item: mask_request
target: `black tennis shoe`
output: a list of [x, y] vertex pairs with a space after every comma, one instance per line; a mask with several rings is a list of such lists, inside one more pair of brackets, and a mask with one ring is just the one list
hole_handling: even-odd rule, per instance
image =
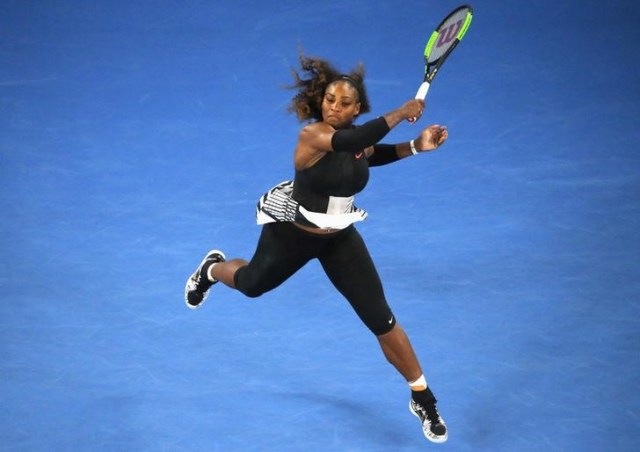
[[213, 284], [217, 283], [217, 281], [211, 282], [206, 275], [204, 270], [209, 268], [211, 266], [206, 264], [216, 263], [225, 261], [225, 254], [218, 250], [210, 250], [195, 271], [186, 282], [185, 291], [185, 302], [188, 308], [193, 309], [199, 308], [205, 301], [209, 294], [209, 290]]
[[447, 426], [439, 414], [435, 404], [436, 400], [434, 399], [428, 403], [419, 403], [411, 399], [409, 406], [410, 411], [421, 421], [423, 432], [427, 439], [435, 443], [442, 443], [446, 441], [448, 437]]

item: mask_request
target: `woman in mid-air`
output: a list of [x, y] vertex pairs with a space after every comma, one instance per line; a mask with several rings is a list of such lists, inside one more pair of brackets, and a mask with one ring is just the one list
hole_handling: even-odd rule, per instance
[[394, 110], [359, 126], [352, 124], [359, 115], [371, 111], [364, 83], [364, 68], [361, 64], [348, 75], [342, 74], [325, 60], [300, 56], [302, 75], [294, 71], [296, 95], [289, 106], [301, 122], [308, 121], [300, 132], [293, 158], [295, 173], [294, 180], [281, 183], [267, 192], [258, 203], [258, 223], [264, 225], [252, 260], [237, 259], [227, 260], [221, 251], [211, 250], [188, 280], [185, 289], [185, 300], [188, 308], [195, 309], [203, 304], [212, 285], [220, 281], [250, 297], [256, 297], [277, 287], [312, 259], [318, 259], [329, 279], [350, 304], [361, 320], [377, 338], [387, 359], [407, 381], [411, 390], [410, 411], [420, 419], [425, 436], [432, 442], [444, 442], [447, 438], [447, 428], [436, 407], [436, 400], [427, 382], [408, 338], [388, 305], [379, 276], [364, 242], [353, 224], [366, 218], [366, 212], [354, 206], [354, 195], [365, 189], [369, 176], [369, 167], [385, 165], [421, 152], [434, 150], [446, 140], [448, 135], [446, 128], [438, 125], [427, 126], [414, 141], [393, 144], [379, 143], [393, 127], [405, 120], [413, 122], [423, 114], [424, 101], [413, 99]]

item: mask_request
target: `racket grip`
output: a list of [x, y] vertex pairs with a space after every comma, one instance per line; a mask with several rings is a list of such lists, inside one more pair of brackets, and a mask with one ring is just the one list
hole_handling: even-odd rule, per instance
[[421, 85], [418, 90], [415, 97], [417, 99], [424, 100], [430, 87], [430, 83], [425, 81]]

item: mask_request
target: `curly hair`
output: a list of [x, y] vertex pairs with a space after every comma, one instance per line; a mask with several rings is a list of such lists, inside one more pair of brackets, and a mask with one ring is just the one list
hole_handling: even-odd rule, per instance
[[[287, 110], [295, 114], [300, 122], [315, 120], [319, 121], [323, 119], [321, 107], [326, 88], [332, 83], [342, 79], [348, 81], [357, 91], [360, 104], [360, 114], [370, 112], [370, 105], [364, 83], [365, 70], [363, 64], [359, 63], [357, 67], [347, 74], [340, 73], [331, 63], [323, 59], [312, 57], [307, 57], [300, 54], [300, 64], [303, 75], [302, 76], [293, 68], [292, 73], [294, 80], [294, 84], [286, 88], [297, 89], [298, 93], [294, 96]], [[306, 74], [307, 78], [303, 78]]]

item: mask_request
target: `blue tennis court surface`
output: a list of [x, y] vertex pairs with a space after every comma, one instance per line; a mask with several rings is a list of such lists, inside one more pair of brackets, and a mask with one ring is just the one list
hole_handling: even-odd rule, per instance
[[[254, 300], [217, 285], [202, 310], [191, 312], [183, 303], [183, 283], [209, 248], [223, 249], [228, 257], [251, 257], [260, 230], [253, 219], [256, 200], [267, 188], [292, 176], [292, 152], [300, 125], [285, 109], [293, 93], [286, 90], [301, 47], [310, 55], [325, 57], [346, 72], [362, 60], [373, 109], [362, 121], [391, 110], [413, 96], [422, 78], [422, 49], [432, 28], [458, 3], [450, 1], [166, 1], [29, 2], [6, 0], [0, 6], [0, 451], [339, 451], [636, 451], [640, 413], [640, 152], [639, 3], [631, 1], [476, 1], [474, 20], [467, 35], [433, 83], [421, 124], [446, 123], [451, 137], [441, 150], [373, 170], [370, 185], [356, 200], [370, 215], [359, 227], [378, 266], [390, 304], [412, 340], [449, 428], [449, 441], [441, 446], [427, 442], [409, 411], [407, 385], [385, 360], [377, 344], [314, 262], [276, 290]], [[417, 136], [419, 125], [398, 125], [385, 142], [406, 141]]]

